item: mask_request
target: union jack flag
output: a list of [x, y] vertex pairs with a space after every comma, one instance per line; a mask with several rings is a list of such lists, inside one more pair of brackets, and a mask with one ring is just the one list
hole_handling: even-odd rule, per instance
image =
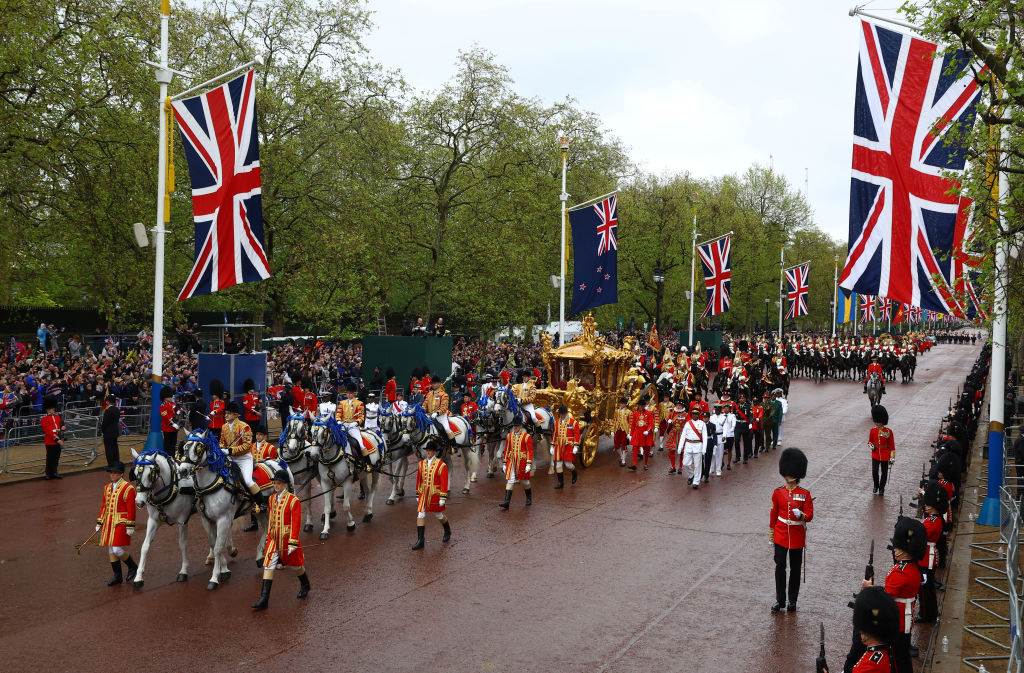
[[875, 318], [875, 296], [871, 295], [861, 295], [860, 316], [860, 322], [862, 323], [873, 322]]
[[880, 310], [879, 320], [884, 322], [890, 319], [892, 306], [892, 302], [887, 298], [879, 298]]
[[785, 318], [787, 319], [809, 314], [807, 300], [809, 289], [808, 279], [809, 269], [809, 262], [784, 270], [787, 283], [787, 289], [788, 309]]
[[956, 193], [961, 183], [943, 177], [943, 171], [963, 171], [966, 151], [949, 133], [954, 121], [968, 128], [973, 122], [979, 89], [967, 67], [968, 55], [962, 51], [938, 52], [935, 44], [862, 22], [854, 121], [854, 146], [850, 202], [849, 251], [839, 282], [844, 289], [886, 296], [900, 302], [946, 312], [961, 311], [950, 288], [956, 281], [951, 255], [955, 245], [955, 222], [964, 204]]
[[203, 95], [173, 102], [174, 113], [179, 125], [191, 176], [195, 233], [195, 263], [177, 300], [218, 291], [234, 285], [269, 278], [270, 272], [263, 240], [260, 164], [255, 106], [254, 71], [249, 72]]
[[610, 250], [617, 250], [617, 242], [616, 238], [617, 220], [616, 212], [617, 196], [613, 196], [592, 206], [599, 220], [596, 229], [598, 236], [598, 243], [597, 256], [602, 255]]
[[730, 258], [731, 236], [727, 235], [722, 238], [697, 247], [697, 253], [703, 265], [706, 290], [706, 306], [700, 318], [719, 314], [728, 311], [730, 304], [731, 268]]

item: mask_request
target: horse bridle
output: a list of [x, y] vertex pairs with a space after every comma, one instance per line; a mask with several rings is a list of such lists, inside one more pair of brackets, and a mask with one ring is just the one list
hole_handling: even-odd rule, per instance
[[[166, 519], [162, 508], [176, 497], [180, 491], [178, 473], [169, 463], [168, 468], [171, 475], [170, 482], [159, 490], [154, 492], [151, 485], [147, 487], [142, 482], [140, 477], [136, 477], [136, 490], [146, 495], [147, 503], [157, 508], [162, 516]], [[155, 453], [151, 458], [140, 461], [141, 456], [133, 461], [133, 468], [152, 466], [159, 476], [159, 466], [156, 460], [162, 456]], [[169, 461], [169, 457], [163, 456]], [[156, 482], [156, 476], [152, 481]], [[166, 492], [166, 497], [162, 496]]]

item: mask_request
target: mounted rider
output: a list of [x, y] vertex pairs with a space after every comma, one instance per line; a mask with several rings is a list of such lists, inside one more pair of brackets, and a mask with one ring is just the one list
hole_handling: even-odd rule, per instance
[[423, 403], [424, 409], [433, 420], [441, 436], [452, 440], [454, 435], [449, 426], [449, 406], [450, 402], [448, 393], [443, 389], [443, 383], [440, 379], [432, 380], [432, 388], [425, 397]]
[[[341, 423], [351, 440], [353, 446], [358, 447], [361, 452], [364, 448], [360, 428], [365, 419], [365, 409], [363, 403], [356, 398], [357, 389], [356, 385], [350, 383], [346, 388], [346, 398], [338, 402], [334, 419]], [[353, 453], [354, 457], [359, 456]]]
[[231, 401], [226, 406], [224, 411], [225, 421], [222, 427], [219, 439], [219, 446], [230, 457], [232, 462], [238, 467], [245, 487], [256, 503], [260, 501], [261, 492], [259, 486], [253, 481], [253, 470], [254, 464], [252, 450], [252, 435], [251, 428], [239, 418], [241, 410], [237, 402]]
[[863, 393], [867, 392], [866, 388], [872, 374], [877, 374], [879, 379], [882, 383], [882, 393], [885, 394], [885, 383], [884, 374], [882, 366], [878, 361], [878, 355], [876, 354], [871, 356], [871, 364], [868, 365], [865, 378], [863, 384]]

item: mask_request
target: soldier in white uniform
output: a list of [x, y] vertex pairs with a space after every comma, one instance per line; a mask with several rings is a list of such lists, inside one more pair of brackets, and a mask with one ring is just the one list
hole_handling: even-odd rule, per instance
[[714, 412], [709, 419], [709, 423], [713, 424], [716, 428], [716, 444], [713, 450], [711, 472], [717, 476], [722, 476], [722, 465], [724, 445], [724, 435], [727, 417], [722, 412], [722, 404], [716, 403], [713, 408]]
[[404, 400], [403, 391], [400, 389], [396, 391], [396, 400], [391, 404], [393, 413], [401, 414], [406, 410], [408, 403]]
[[683, 428], [676, 454], [682, 454], [681, 466], [685, 468], [688, 479], [694, 490], [698, 489], [701, 478], [702, 461], [705, 448], [706, 427], [704, 421], [700, 420], [698, 411], [692, 414], [683, 424]]
[[364, 428], [378, 431], [378, 418], [380, 410], [380, 406], [377, 401], [375, 393], [372, 392], [367, 395], [367, 402], [364, 408]]

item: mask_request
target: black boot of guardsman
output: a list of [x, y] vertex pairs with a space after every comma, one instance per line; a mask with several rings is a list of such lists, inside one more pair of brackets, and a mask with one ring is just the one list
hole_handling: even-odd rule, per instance
[[532, 489], [525, 489], [526, 501], [525, 505], [529, 506], [532, 505]]
[[506, 510], [509, 509], [512, 491], [511, 489], [506, 489], [505, 494], [505, 498], [503, 502], [498, 505], [502, 508]]
[[115, 560], [110, 562], [114, 573], [112, 578], [108, 581], [107, 586], [114, 586], [123, 582], [122, 573], [121, 564], [120, 560]]
[[425, 541], [424, 537], [425, 531], [425, 526], [417, 524], [417, 540], [411, 548], [413, 550], [419, 550], [424, 548]]
[[269, 579], [264, 579], [262, 582], [261, 593], [260, 597], [256, 603], [251, 606], [253, 610], [265, 610], [268, 606], [269, 596], [273, 580]]

